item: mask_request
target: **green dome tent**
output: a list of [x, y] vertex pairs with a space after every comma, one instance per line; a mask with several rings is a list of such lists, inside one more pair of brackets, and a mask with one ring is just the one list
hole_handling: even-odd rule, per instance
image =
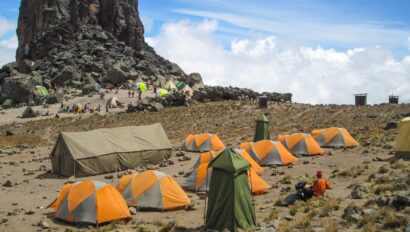
[[161, 89], [157, 92], [158, 96], [162, 97], [169, 94], [167, 90], [163, 89]]
[[270, 134], [269, 121], [263, 113], [257, 118], [256, 123], [256, 128], [254, 137], [253, 142], [257, 142], [263, 140], [270, 140]]
[[227, 149], [210, 163], [208, 167], [212, 169], [212, 175], [209, 186], [209, 202], [206, 215], [206, 228], [208, 229], [222, 231], [226, 229], [237, 232], [238, 228], [247, 229], [256, 226], [256, 219], [253, 206], [251, 189], [249, 185], [248, 176], [248, 171], [251, 166], [249, 162], [239, 154], [234, 151], [230, 146]]
[[45, 97], [49, 95], [49, 93], [47, 89], [43, 86], [36, 86], [36, 90], [41, 96]]
[[176, 85], [176, 86], [178, 90], [181, 90], [187, 85], [183, 82], [178, 82]]
[[146, 84], [142, 82], [138, 82], [135, 84], [137, 91], [138, 89], [142, 91], [140, 92], [146, 92], [148, 90]]

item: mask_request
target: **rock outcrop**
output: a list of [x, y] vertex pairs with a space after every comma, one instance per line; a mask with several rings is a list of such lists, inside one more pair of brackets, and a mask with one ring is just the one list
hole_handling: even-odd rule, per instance
[[[0, 71], [0, 103], [10, 98], [14, 103], [29, 103], [28, 99], [35, 98], [35, 85], [43, 85], [49, 88], [58, 88], [68, 84], [73, 81], [81, 82], [85, 85], [98, 82], [101, 86], [111, 88], [127, 81], [141, 79], [149, 83], [154, 83], [161, 79], [185, 80], [188, 76], [175, 64], [159, 56], [144, 40], [144, 30], [137, 8], [138, 0], [22, 0], [17, 32], [19, 44], [16, 54], [16, 61], [4, 66]], [[193, 81], [198, 77], [194, 74]], [[23, 87], [17, 83], [24, 83]], [[25, 78], [20, 78], [25, 74]]]
[[288, 93], [283, 94], [274, 92], [270, 93], [265, 92], [261, 94], [250, 89], [234, 87], [209, 86], [206, 86], [195, 90], [192, 98], [198, 102], [220, 101], [223, 100], [240, 100], [257, 99], [258, 97], [263, 95], [267, 97], [269, 101], [278, 102], [292, 102], [292, 94]]

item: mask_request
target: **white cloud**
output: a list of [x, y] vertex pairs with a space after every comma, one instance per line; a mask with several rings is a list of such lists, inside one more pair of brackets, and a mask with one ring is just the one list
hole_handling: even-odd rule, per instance
[[18, 46], [18, 40], [16, 35], [15, 35], [11, 37], [3, 40], [0, 40], [0, 67], [5, 64], [9, 63], [15, 60], [15, 56], [16, 50]]
[[290, 92], [294, 94], [294, 100], [298, 102], [317, 103], [353, 103], [353, 94], [365, 92], [369, 93], [369, 103], [386, 102], [388, 95], [392, 93], [397, 94], [403, 99], [410, 99], [410, 55], [398, 61], [393, 56], [391, 51], [380, 47], [353, 48], [342, 53], [333, 49], [314, 48], [296, 45], [275, 37], [270, 37], [232, 41], [230, 48], [226, 49], [213, 33], [219, 28], [216, 20], [205, 20], [199, 24], [193, 24], [188, 21], [164, 24], [158, 37], [146, 39], [159, 54], [177, 63], [187, 72], [201, 72], [206, 84], [230, 85], [250, 88], [260, 91]]
[[152, 32], [151, 31], [154, 25], [154, 19], [151, 17], [147, 17], [149, 16], [142, 15], [141, 18], [142, 22], [143, 22], [145, 34], [146, 33]]
[[16, 29], [16, 23], [8, 20], [0, 15], [0, 37], [2, 36], [8, 32]]
[[14, 35], [7, 37], [11, 31], [15, 31], [16, 29], [16, 23], [9, 20], [5, 18], [0, 15], [0, 66], [15, 60], [15, 53], [16, 49], [18, 46], [18, 40], [16, 35]]
[[407, 46], [410, 51], [410, 37], [408, 37], [407, 40]]
[[400, 29], [390, 28], [380, 23], [370, 22], [342, 23], [331, 23], [323, 20], [319, 21], [314, 20], [310, 21], [309, 17], [303, 16], [299, 17], [294, 15], [280, 18], [274, 16], [281, 13], [274, 11], [262, 17], [258, 15], [245, 15], [237, 13], [232, 13], [209, 11], [202, 11], [187, 9], [176, 9], [175, 12], [183, 15], [214, 19], [222, 21], [234, 26], [246, 29], [257, 30], [277, 35], [283, 37], [295, 39], [296, 38], [304, 43], [326, 43], [347, 45], [354, 46], [365, 44], [371, 44], [373, 45], [382, 44], [390, 46], [403, 46], [410, 32], [408, 29]]

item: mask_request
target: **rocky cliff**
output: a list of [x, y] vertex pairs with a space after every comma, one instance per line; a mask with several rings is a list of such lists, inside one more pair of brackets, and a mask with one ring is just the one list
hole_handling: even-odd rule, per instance
[[179, 80], [184, 80], [189, 77], [175, 64], [159, 56], [144, 40], [144, 28], [139, 17], [138, 6], [138, 0], [22, 0], [21, 2], [17, 33], [19, 42], [19, 46], [16, 53], [16, 62], [5, 65], [0, 71], [0, 103], [7, 99], [11, 99], [15, 103], [28, 103], [36, 100], [35, 85], [42, 85], [48, 88], [58, 88], [76, 82], [81, 82], [82, 86], [92, 85], [97, 82], [103, 86], [110, 87], [119, 85], [129, 80], [141, 80], [151, 83], [161, 84], [170, 79]]

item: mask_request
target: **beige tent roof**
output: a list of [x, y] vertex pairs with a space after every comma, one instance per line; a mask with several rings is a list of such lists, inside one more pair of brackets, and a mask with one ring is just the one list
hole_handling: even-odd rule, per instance
[[399, 130], [396, 145], [396, 152], [408, 153], [406, 154], [410, 155], [410, 117], [409, 117], [402, 120], [399, 125]]
[[105, 129], [100, 129], [84, 132], [65, 132], [61, 133], [61, 137], [64, 141], [68, 149], [75, 160], [106, 155], [116, 153], [138, 152], [141, 151], [155, 150], [172, 149], [172, 145], [160, 123], [144, 126], [135, 126], [115, 128]]
[[193, 91], [187, 84], [181, 91], [182, 93], [186, 93], [188, 96], [192, 97], [193, 95]]

